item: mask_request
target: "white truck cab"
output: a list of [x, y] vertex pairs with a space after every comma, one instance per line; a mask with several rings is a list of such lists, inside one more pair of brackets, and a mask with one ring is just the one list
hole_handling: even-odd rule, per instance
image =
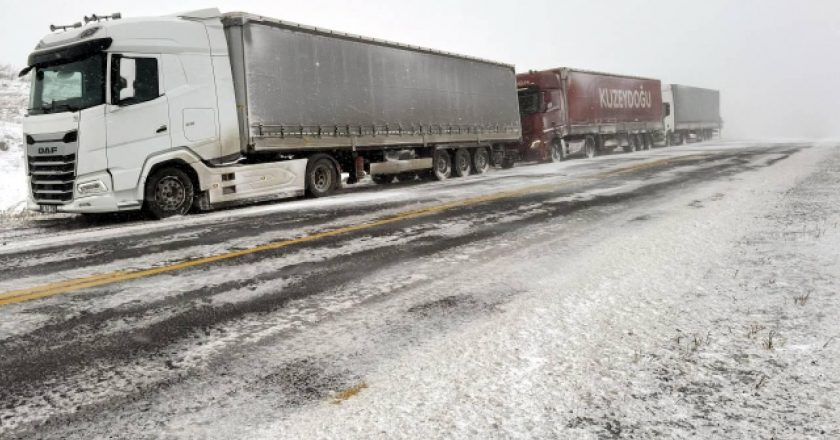
[[34, 210], [91, 213], [147, 209], [155, 217], [184, 213], [199, 201], [192, 198], [200, 193], [204, 205], [253, 197], [303, 194], [306, 159], [244, 166], [237, 163], [242, 156], [230, 62], [219, 10], [208, 9], [165, 17], [127, 19], [93, 20], [83, 26], [79, 24], [43, 37], [29, 58], [28, 66], [22, 73], [32, 72], [32, 85], [28, 115], [23, 122], [30, 189], [29, 208]]

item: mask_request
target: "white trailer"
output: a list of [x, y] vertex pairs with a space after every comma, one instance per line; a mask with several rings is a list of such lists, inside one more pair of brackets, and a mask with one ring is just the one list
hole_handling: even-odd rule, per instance
[[148, 18], [94, 17], [81, 24], [58, 28], [39, 42], [22, 74], [32, 71], [32, 98], [23, 127], [26, 140], [31, 210], [90, 213], [143, 210], [158, 218], [245, 199], [327, 195], [339, 187], [341, 171], [350, 173], [350, 184], [369, 172], [377, 183], [389, 183], [394, 177], [413, 178], [418, 173], [439, 179], [486, 171], [493, 160], [500, 161], [508, 145], [517, 143], [521, 135], [514, 68], [510, 65], [310, 27], [244, 13], [221, 14], [217, 9], [207, 9], [169, 16]]
[[720, 94], [718, 90], [673, 84], [664, 84], [662, 88], [663, 116], [666, 144], [680, 145], [686, 142], [698, 142], [709, 139], [720, 134], [722, 127], [722, 120], [720, 114]]

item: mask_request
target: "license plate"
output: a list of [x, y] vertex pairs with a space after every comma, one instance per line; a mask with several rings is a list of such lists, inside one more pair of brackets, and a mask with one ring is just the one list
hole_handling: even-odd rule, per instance
[[39, 205], [40, 207], [40, 212], [47, 214], [51, 214], [59, 212], [56, 205]]

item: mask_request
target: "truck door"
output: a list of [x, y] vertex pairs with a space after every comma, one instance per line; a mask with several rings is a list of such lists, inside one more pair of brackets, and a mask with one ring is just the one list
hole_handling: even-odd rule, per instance
[[162, 80], [159, 56], [143, 54], [112, 54], [109, 61], [110, 83], [109, 103], [106, 118], [106, 130], [108, 166], [113, 178], [114, 192], [133, 189], [137, 186], [142, 168], [147, 158], [154, 154], [171, 148], [168, 102], [162, 91]]

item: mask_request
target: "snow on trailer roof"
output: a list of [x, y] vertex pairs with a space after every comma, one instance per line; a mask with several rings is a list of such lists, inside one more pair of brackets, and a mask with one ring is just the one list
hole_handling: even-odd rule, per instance
[[252, 22], [305, 32], [329, 36], [348, 40], [368, 43], [382, 46], [398, 48], [424, 53], [446, 56], [461, 59], [502, 66], [515, 70], [514, 65], [506, 63], [449, 52], [369, 37], [305, 25], [281, 20], [250, 13], [240, 12], [230, 12], [222, 14], [222, 20], [224, 24], [243, 25], [248, 22]]
[[570, 71], [598, 75], [618, 77], [635, 79], [646, 80], [661, 81], [660, 79], [633, 75], [606, 72], [568, 67], [557, 67], [555, 68], [551, 68], [539, 70], [529, 70], [526, 72], [519, 73], [518, 75], [525, 74], [531, 74], [543, 72], [556, 71]]

